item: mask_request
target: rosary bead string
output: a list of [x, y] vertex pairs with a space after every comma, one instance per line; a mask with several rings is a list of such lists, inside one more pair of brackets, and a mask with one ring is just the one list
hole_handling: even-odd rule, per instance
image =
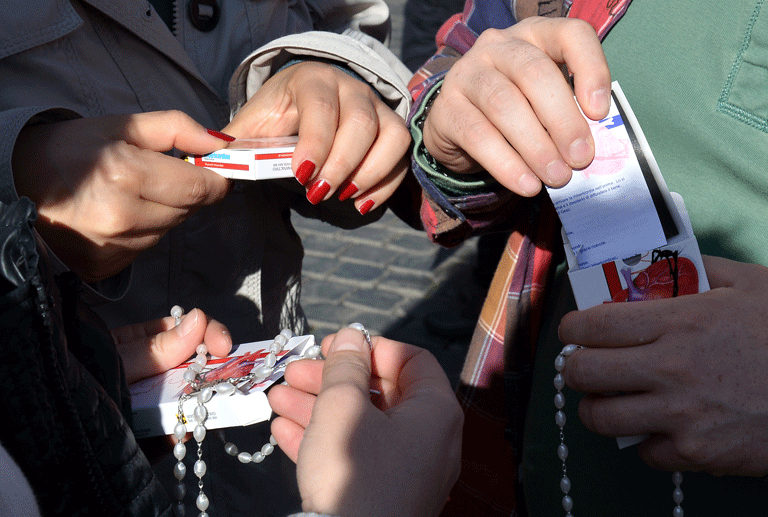
[[[571, 511], [575, 503], [569, 494], [571, 489], [571, 482], [567, 475], [566, 461], [569, 451], [565, 443], [564, 430], [566, 422], [566, 416], [563, 410], [565, 403], [565, 398], [562, 392], [565, 382], [562, 374], [568, 357], [583, 347], [578, 345], [569, 344], [564, 346], [556, 358], [554, 364], [556, 372], [553, 383], [556, 390], [554, 401], [556, 409], [555, 422], [559, 429], [560, 442], [557, 448], [557, 454], [562, 463], [562, 475], [560, 486], [563, 496], [562, 505], [566, 512], [565, 517], [573, 517]], [[685, 517], [681, 505], [683, 498], [683, 493], [680, 487], [683, 477], [682, 472], [676, 471], [672, 475], [672, 479], [675, 486], [673, 493], [673, 499], [675, 506], [672, 512], [672, 517]]]

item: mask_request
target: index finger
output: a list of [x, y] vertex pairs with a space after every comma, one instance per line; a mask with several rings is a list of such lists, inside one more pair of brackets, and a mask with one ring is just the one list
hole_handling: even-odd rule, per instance
[[161, 152], [168, 151], [175, 148], [185, 153], [196, 154], [206, 154], [225, 147], [234, 139], [217, 131], [209, 130], [181, 111], [171, 110], [142, 113], [116, 117], [117, 124], [113, 127], [114, 136], [140, 148]]
[[338, 87], [333, 69], [327, 70], [315, 66], [311, 87], [303, 87], [299, 84], [293, 93], [299, 119], [299, 126], [298, 130], [299, 140], [294, 151], [292, 164], [293, 170], [298, 171], [299, 167], [307, 168], [311, 163], [311, 170], [306, 178], [302, 177], [302, 184], [306, 184], [320, 170], [330, 154], [339, 123], [340, 109]]
[[563, 343], [571, 343], [591, 347], [627, 347], [643, 345], [655, 341], [672, 327], [689, 317], [682, 314], [682, 310], [676, 302], [680, 297], [660, 300], [613, 303], [607, 303], [584, 310], [570, 312], [563, 317], [558, 329], [558, 335]]

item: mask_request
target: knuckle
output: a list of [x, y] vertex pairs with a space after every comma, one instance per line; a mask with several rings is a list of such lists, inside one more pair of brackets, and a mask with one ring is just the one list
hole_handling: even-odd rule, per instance
[[366, 136], [373, 137], [378, 131], [379, 123], [379, 119], [375, 111], [372, 107], [359, 107], [353, 109], [349, 114], [349, 120], [356, 126], [356, 130], [365, 132]]
[[582, 36], [595, 37], [597, 36], [595, 29], [593, 28], [591, 24], [581, 19], [575, 18], [570, 18], [566, 20], [565, 27], [566, 38], [570, 38]]
[[183, 126], [190, 118], [183, 112], [179, 110], [168, 110], [163, 113], [168, 123], [179, 127]]
[[701, 465], [706, 465], [709, 461], [709, 449], [706, 443], [701, 439], [696, 436], [696, 433], [687, 433], [684, 435], [679, 435], [673, 439], [673, 444], [679, 455], [686, 463]]
[[317, 96], [313, 97], [309, 106], [309, 112], [321, 117], [336, 120], [338, 115], [338, 111], [337, 104], [331, 99], [325, 96]]
[[484, 46], [487, 45], [495, 46], [504, 41], [505, 37], [505, 31], [500, 29], [490, 28], [483, 31], [477, 39], [476, 41], [476, 45]]
[[187, 192], [187, 198], [191, 206], [192, 205], [197, 205], [201, 204], [207, 200], [209, 190], [208, 185], [204, 178], [200, 176], [194, 178]]
[[386, 133], [387, 138], [396, 148], [405, 150], [410, 146], [411, 140], [411, 134], [407, 127], [403, 124], [395, 124], [387, 128]]

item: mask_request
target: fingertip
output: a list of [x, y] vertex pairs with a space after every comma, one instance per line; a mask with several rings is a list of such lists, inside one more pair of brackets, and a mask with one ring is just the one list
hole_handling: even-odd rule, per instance
[[553, 187], [559, 187], [565, 185], [570, 181], [572, 174], [572, 170], [563, 160], [558, 159], [552, 161], [547, 165], [545, 174], [549, 185]]
[[611, 92], [610, 88], [605, 88], [601, 87], [591, 92], [589, 99], [589, 105], [590, 111], [593, 116], [593, 120], [598, 120], [607, 116], [610, 108], [611, 98]]
[[584, 168], [590, 164], [594, 156], [594, 145], [590, 136], [590, 139], [578, 138], [573, 141], [569, 147], [568, 153], [571, 164], [574, 168]]
[[281, 450], [296, 464], [298, 457], [299, 448], [303, 434], [303, 428], [288, 418], [278, 416], [271, 422], [270, 429], [272, 434]]
[[526, 197], [533, 197], [541, 190], [542, 184], [538, 177], [537, 177], [531, 172], [526, 172], [518, 178], [518, 188], [522, 195]]
[[335, 336], [329, 347], [329, 355], [340, 352], [348, 351], [357, 352], [369, 351], [368, 345], [363, 333], [356, 329], [349, 328], [340, 330]]

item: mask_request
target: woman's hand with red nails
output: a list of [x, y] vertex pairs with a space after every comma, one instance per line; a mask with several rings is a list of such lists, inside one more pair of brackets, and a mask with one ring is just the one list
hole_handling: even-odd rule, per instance
[[37, 206], [39, 217], [35, 228], [61, 260], [87, 282], [102, 280], [122, 271], [144, 250], [151, 247], [171, 228], [180, 223], [202, 206], [215, 203], [223, 199], [229, 190], [230, 182], [216, 173], [164, 154], [173, 149], [192, 154], [205, 154], [227, 146], [226, 140], [212, 133], [181, 112], [169, 111], [120, 116], [88, 118], [29, 126], [22, 130], [15, 144], [13, 155], [13, 175], [18, 195], [29, 197]]
[[[344, 329], [323, 341], [324, 361], [298, 361], [290, 364], [286, 372], [287, 385], [274, 386], [269, 394], [269, 402], [279, 417], [273, 420], [272, 431], [280, 446], [297, 464], [297, 474], [304, 510], [335, 515], [404, 516], [435, 516], [439, 513], [459, 472], [463, 414], [445, 373], [432, 355], [424, 349], [373, 336], [371, 352], [361, 332], [351, 329]], [[381, 394], [371, 394], [372, 388]]]
[[[607, 115], [610, 101], [610, 72], [599, 40], [593, 28], [581, 20], [532, 17], [503, 30], [490, 29], [482, 33], [469, 51], [455, 63], [448, 73], [424, 123], [423, 136], [426, 149], [438, 162], [458, 173], [486, 170], [503, 185], [519, 195], [532, 196], [540, 191], [543, 183], [555, 187], [564, 185], [570, 180], [572, 167], [586, 167], [594, 156], [594, 143], [590, 130], [579, 109], [592, 119], [599, 119]], [[575, 94], [569, 85], [560, 68], [565, 63], [574, 77]]]
[[379, 99], [370, 85], [329, 64], [312, 61], [307, 61], [287, 67], [268, 80], [247, 102], [223, 131], [239, 138], [274, 136], [300, 135], [293, 156], [292, 166], [298, 181], [307, 188], [309, 199], [314, 205], [338, 193], [342, 200], [354, 197], [358, 210], [367, 200], [373, 200], [375, 206], [379, 206], [391, 196], [403, 180], [408, 169], [407, 153], [412, 139], [403, 119]]

